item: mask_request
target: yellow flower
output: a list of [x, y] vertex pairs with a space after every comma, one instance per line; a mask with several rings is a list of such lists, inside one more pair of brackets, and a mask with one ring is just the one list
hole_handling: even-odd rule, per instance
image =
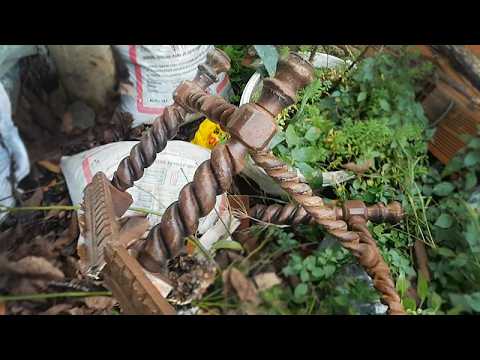
[[208, 119], [205, 119], [200, 125], [199, 129], [196, 133], [194, 139], [190, 142], [192, 143], [209, 149], [213, 149], [226, 135], [221, 129], [219, 125]]

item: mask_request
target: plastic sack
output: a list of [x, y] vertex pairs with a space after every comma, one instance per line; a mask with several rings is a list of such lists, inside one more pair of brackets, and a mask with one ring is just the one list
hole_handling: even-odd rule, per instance
[[[14, 177], [15, 181], [13, 187], [28, 174], [30, 169], [30, 165], [26, 149], [19, 135], [17, 127], [13, 124], [11, 114], [11, 105], [9, 97], [2, 84], [0, 82], [0, 204], [7, 207], [14, 206], [15, 200], [12, 195], [12, 183], [11, 178], [12, 158], [15, 165]], [[0, 222], [6, 215], [6, 213], [0, 213]]]
[[[157, 157], [154, 163], [146, 169], [142, 178], [136, 182], [133, 187], [126, 191], [131, 194], [133, 201], [132, 207], [147, 209], [162, 214], [170, 204], [177, 200], [180, 190], [189, 182], [193, 180], [194, 173], [200, 164], [210, 158], [210, 150], [182, 141], [169, 141], [165, 149]], [[129, 155], [131, 148], [139, 142], [136, 141], [124, 141], [104, 145], [72, 156], [62, 157], [61, 162], [61, 168], [65, 177], [70, 196], [73, 204], [77, 205], [82, 202], [84, 189], [98, 171], [104, 172], [107, 178], [111, 179], [121, 160]], [[200, 220], [198, 232], [203, 233], [217, 221], [217, 213], [224, 197], [218, 195], [216, 207], [210, 214]], [[151, 227], [160, 222], [161, 216], [149, 214], [148, 219]], [[138, 212], [128, 211], [126, 215], [138, 215]]]
[[0, 45], [0, 81], [3, 85], [10, 98], [12, 112], [13, 114], [16, 107], [16, 102], [20, 88], [20, 78], [18, 61], [22, 58], [33, 55], [46, 53], [46, 49], [44, 45]]
[[11, 68], [15, 66], [20, 59], [27, 56], [34, 55], [42, 51], [44, 51], [44, 47], [41, 45], [0, 45], [0, 78], [4, 76]]
[[[182, 80], [192, 80], [195, 76], [199, 65], [206, 62], [207, 54], [213, 47], [212, 45], [113, 45], [128, 70], [131, 85], [121, 84], [121, 110], [132, 114], [134, 121], [132, 125], [134, 127], [144, 123], [149, 124], [158, 116], [162, 114], [165, 107], [173, 104], [173, 92]], [[214, 95], [228, 96], [232, 92], [228, 76], [224, 73], [219, 76], [218, 82], [209, 87], [210, 93]]]

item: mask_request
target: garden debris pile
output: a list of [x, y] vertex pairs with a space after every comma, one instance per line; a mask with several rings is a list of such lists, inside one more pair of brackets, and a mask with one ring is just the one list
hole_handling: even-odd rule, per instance
[[[479, 204], [480, 142], [477, 135], [465, 138], [465, 146], [445, 166], [428, 152], [438, 124], [426, 115], [421, 103], [437, 85], [437, 68], [409, 47], [315, 46], [263, 46], [219, 45], [233, 61], [229, 77], [234, 94], [229, 100], [238, 105], [246, 83], [257, 70], [265, 76], [277, 65], [271, 63], [293, 48], [301, 52], [324, 52], [345, 60], [345, 65], [334, 69], [318, 68], [314, 82], [300, 92], [298, 102], [277, 117], [279, 130], [271, 145], [273, 153], [298, 172], [329, 205], [351, 200], [361, 200], [367, 204], [401, 202], [407, 219], [401, 224], [368, 224], [368, 228], [391, 271], [395, 287], [408, 314], [452, 314], [480, 312], [480, 224]], [[139, 140], [149, 125], [132, 128], [134, 120], [130, 114], [119, 111], [120, 95], [112, 96], [101, 112], [80, 99], [71, 99], [65, 90], [54, 67], [44, 56], [36, 55], [20, 60], [21, 88], [13, 118], [30, 155], [31, 173], [19, 185], [16, 208], [0, 209], [8, 214], [0, 229], [0, 314], [120, 314], [122, 310], [101, 281], [83, 277], [77, 252], [79, 225], [60, 166], [60, 158], [113, 142]], [[278, 213], [290, 200], [279, 193], [267, 194], [246, 173], [236, 177], [228, 195], [242, 195], [245, 201], [228, 209], [238, 220], [233, 226], [226, 224], [212, 243], [207, 232], [203, 238], [188, 238], [188, 256], [175, 258], [168, 267], [176, 288], [169, 298], [180, 314], [381, 314], [386, 312], [369, 276], [357, 263], [356, 258], [318, 225], [273, 225], [250, 216], [248, 209], [258, 205], [272, 206], [270, 211]], [[211, 148], [229, 138], [208, 119], [202, 118], [181, 127], [176, 139]], [[324, 174], [347, 170], [349, 177], [326, 188]], [[203, 255], [195, 260], [189, 255], [195, 252]]]
[[[79, 229], [76, 213], [77, 207], [72, 205], [60, 165], [60, 157], [69, 155], [121, 140], [139, 140], [145, 126], [131, 129], [132, 119], [130, 114], [117, 111], [118, 99], [112, 98], [106, 109], [99, 113], [82, 101], [69, 99], [51, 62], [45, 56], [37, 55], [20, 60], [21, 87], [13, 118], [27, 149], [31, 165], [30, 175], [22, 181], [16, 194], [17, 206], [10, 209], [0, 208], [9, 214], [0, 226], [0, 296], [13, 296], [12, 301], [4, 302], [6, 314], [111, 314], [119, 311], [115, 300], [100, 282], [93, 282], [80, 274], [77, 244]], [[181, 130], [179, 136], [192, 141], [195, 130], [188, 127]]]

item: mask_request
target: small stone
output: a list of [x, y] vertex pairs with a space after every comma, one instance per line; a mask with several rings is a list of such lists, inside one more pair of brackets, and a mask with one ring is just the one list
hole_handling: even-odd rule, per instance
[[94, 110], [90, 107], [84, 103], [80, 101], [76, 101], [68, 107], [67, 112], [71, 114], [73, 126], [80, 129], [87, 129], [92, 127], [95, 125], [95, 121], [96, 115]]

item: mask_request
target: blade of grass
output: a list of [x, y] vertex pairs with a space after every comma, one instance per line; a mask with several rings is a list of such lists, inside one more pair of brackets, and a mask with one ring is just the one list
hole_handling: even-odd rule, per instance
[[104, 296], [112, 296], [112, 293], [108, 291], [101, 292], [75, 292], [53, 293], [46, 294], [44, 293], [37, 294], [19, 295], [10, 295], [0, 296], [0, 302], [15, 301], [32, 301], [49, 299], [58, 298], [79, 298], [83, 297]]

